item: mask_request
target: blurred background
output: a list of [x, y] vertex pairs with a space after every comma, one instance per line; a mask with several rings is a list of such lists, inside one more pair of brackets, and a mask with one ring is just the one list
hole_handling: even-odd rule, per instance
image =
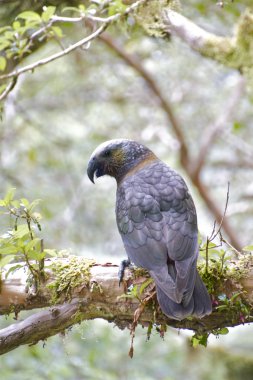
[[[110, 177], [97, 180], [95, 186], [87, 179], [86, 170], [89, 157], [98, 144], [111, 138], [128, 138], [137, 140], [148, 146], [163, 160], [182, 174], [190, 187], [197, 208], [200, 232], [204, 238], [211, 233], [215, 218], [182, 166], [179, 158], [180, 142], [175, 135], [167, 114], [147, 82], [139, 73], [102, 40], [96, 39], [88, 50], [78, 50], [67, 56], [21, 77], [17, 86], [7, 99], [3, 118], [0, 124], [0, 162], [1, 198], [9, 187], [15, 187], [17, 197], [25, 197], [30, 200], [41, 199], [42, 231], [46, 248], [67, 249], [73, 254], [117, 263], [126, 256], [117, 230], [114, 213], [116, 184]], [[229, 205], [227, 212], [231, 226], [242, 246], [252, 244], [253, 206], [253, 158], [252, 99], [238, 72], [224, 67], [195, 53], [178, 39], [162, 39], [149, 36], [136, 25], [123, 29], [116, 25], [108, 30], [110, 39], [124, 50], [125, 54], [133, 56], [149, 74], [171, 106], [186, 141], [192, 159], [198, 156], [200, 144], [208, 133], [220, 123], [223, 127], [209, 148], [201, 174], [201, 179], [222, 214], [226, 201], [227, 185], [230, 181]], [[228, 335], [218, 339], [212, 337], [207, 348], [191, 348], [189, 342], [190, 333], [169, 328], [163, 341], [154, 331], [150, 340], [146, 342], [146, 331], [138, 327], [135, 342], [135, 352], [132, 361], [128, 356], [130, 341], [129, 330], [121, 331], [105, 321], [96, 320], [83, 323], [62, 336], [57, 336], [31, 347], [20, 347], [0, 358], [1, 375], [3, 379], [30, 379], [32, 375], [39, 379], [98, 379], [111, 380], [118, 379], [169, 380], [194, 379], [247, 380], [253, 378], [253, 350], [252, 327], [246, 325], [231, 329]], [[182, 7], [184, 14], [206, 29], [221, 35], [232, 34], [234, 25], [245, 6], [228, 1], [223, 9], [213, 1], [203, 2], [192, 0]], [[52, 41], [32, 55], [26, 63], [48, 56], [57, 50], [56, 42]], [[79, 26], [66, 27], [64, 41], [66, 45], [79, 39], [82, 32]], [[11, 315], [7, 320], [2, 316], [1, 327], [8, 324], [13, 320]]]

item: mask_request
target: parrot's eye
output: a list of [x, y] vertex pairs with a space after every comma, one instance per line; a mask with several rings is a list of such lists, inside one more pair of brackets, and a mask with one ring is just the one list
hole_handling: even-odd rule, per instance
[[104, 153], [104, 154], [105, 157], [109, 157], [111, 155], [111, 151], [110, 150], [106, 150]]

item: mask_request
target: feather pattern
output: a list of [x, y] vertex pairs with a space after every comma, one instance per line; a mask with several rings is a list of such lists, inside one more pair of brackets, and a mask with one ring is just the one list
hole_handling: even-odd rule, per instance
[[148, 269], [156, 284], [159, 303], [164, 313], [170, 317], [181, 320], [189, 315], [201, 317], [211, 312], [210, 298], [203, 283], [197, 273], [196, 266], [198, 254], [198, 235], [196, 211], [192, 198], [182, 177], [158, 159], [156, 159], [134, 172], [126, 175], [118, 185], [117, 193], [116, 212], [117, 224], [129, 259], [136, 265]]

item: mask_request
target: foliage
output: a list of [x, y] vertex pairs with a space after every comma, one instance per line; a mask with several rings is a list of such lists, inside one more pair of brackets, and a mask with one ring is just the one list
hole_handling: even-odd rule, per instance
[[[61, 47], [60, 39], [64, 36], [62, 28], [60, 24], [75, 22], [75, 17], [59, 17], [56, 14], [57, 10], [56, 6], [43, 6], [42, 12], [36, 12], [32, 10], [27, 10], [22, 12], [17, 15], [11, 25], [6, 25], [0, 28], [0, 51], [2, 54], [0, 57], [0, 72], [5, 70], [9, 62], [15, 61], [17, 65], [25, 56], [29, 55], [41, 45], [51, 39], [55, 39]], [[127, 8], [127, 6], [123, 4], [121, 0], [108, 2], [100, 1], [96, 2], [90, 1], [87, 7], [83, 4], [79, 4], [77, 7], [69, 6], [63, 8], [59, 7], [60, 16], [68, 14], [80, 17], [76, 21], [81, 21], [86, 18], [88, 19], [94, 16], [100, 17], [100, 21], [106, 20], [106, 16], [123, 15]]]
[[1, 235], [0, 240], [0, 269], [10, 263], [17, 263], [16, 265], [12, 265], [5, 275], [6, 279], [10, 273], [21, 267], [20, 261], [25, 262], [33, 278], [32, 279], [35, 283], [35, 287], [37, 287], [39, 281], [43, 279], [44, 275], [44, 261], [46, 254], [55, 255], [55, 251], [44, 249], [43, 239], [36, 233], [41, 231], [41, 227], [40, 223], [41, 215], [37, 212], [35, 210], [41, 200], [34, 200], [33, 202], [29, 202], [26, 198], [14, 199], [15, 189], [11, 188], [7, 193], [4, 198], [0, 200], [0, 214], [10, 218], [11, 228]]
[[0, 51], [5, 51], [5, 56], [1, 56], [0, 65], [0, 70], [4, 71], [7, 65], [7, 60], [12, 59], [19, 61], [25, 56], [32, 52], [32, 48], [38, 37], [39, 42], [53, 38], [61, 38], [63, 34], [61, 29], [59, 26], [55, 27], [50, 22], [51, 17], [55, 14], [56, 7], [52, 6], [44, 7], [42, 14], [32, 11], [24, 11], [17, 15], [15, 21], [10, 25], [0, 28]]

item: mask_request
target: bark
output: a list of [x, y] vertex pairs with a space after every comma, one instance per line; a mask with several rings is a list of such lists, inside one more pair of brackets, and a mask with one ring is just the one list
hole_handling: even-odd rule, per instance
[[[47, 307], [47, 309], [37, 312], [23, 320], [16, 322], [0, 331], [0, 355], [8, 352], [21, 345], [28, 344], [34, 344], [67, 329], [83, 320], [102, 318], [115, 324], [120, 328], [130, 327], [138, 323], [147, 326], [151, 323], [192, 330], [200, 334], [216, 331], [224, 327], [234, 326], [253, 321], [252, 315], [253, 311], [253, 263], [252, 256], [248, 255], [246, 259], [236, 263], [236, 276], [226, 272], [226, 277], [221, 285], [217, 286], [212, 297], [215, 306], [219, 305], [218, 295], [225, 293], [229, 299], [236, 291], [245, 294], [221, 309], [215, 307], [212, 314], [200, 320], [191, 318], [180, 321], [169, 319], [162, 314], [156, 301], [153, 283], [149, 284], [144, 291], [138, 293], [138, 298], [134, 297], [130, 298], [123, 295], [130, 285], [140, 286], [147, 280], [148, 274], [142, 270], [136, 269], [126, 270], [124, 284], [119, 287], [118, 280], [118, 266], [109, 263], [103, 264], [92, 263], [82, 258], [74, 257], [46, 261], [45, 281], [40, 283], [39, 289], [35, 289], [33, 285], [27, 286], [28, 272], [24, 266], [9, 275], [7, 279], [3, 279], [1, 283], [0, 306], [0, 314], [8, 314], [14, 311], [17, 318], [20, 311]], [[244, 308], [246, 304], [248, 309], [246, 317]], [[238, 272], [243, 273], [243, 277], [238, 277]]]

